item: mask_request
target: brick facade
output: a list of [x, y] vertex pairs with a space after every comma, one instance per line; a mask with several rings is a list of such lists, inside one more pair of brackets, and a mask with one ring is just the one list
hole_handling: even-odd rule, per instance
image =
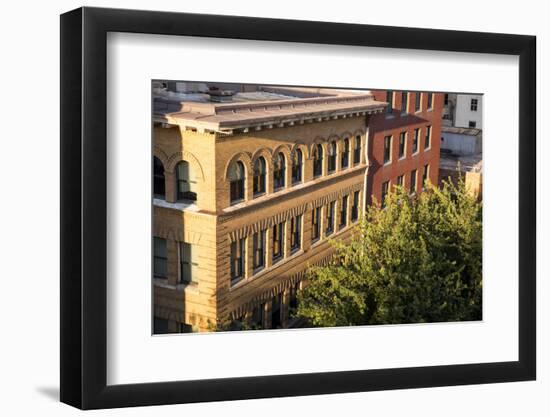
[[[411, 173], [416, 169], [417, 190], [421, 190], [424, 166], [428, 165], [428, 175], [432, 184], [438, 184], [441, 128], [441, 117], [443, 105], [443, 93], [427, 93], [409, 92], [407, 105], [402, 107], [402, 91], [393, 91], [393, 104], [392, 112], [374, 115], [369, 124], [369, 138], [368, 149], [370, 165], [368, 175], [367, 202], [371, 203], [375, 198], [380, 203], [383, 183], [389, 181], [390, 185], [395, 185], [399, 176], [403, 175], [403, 186], [407, 189], [411, 189]], [[391, 157], [389, 162], [384, 163], [384, 141], [387, 136], [391, 136]], [[406, 133], [405, 150], [404, 157], [399, 158], [399, 139], [402, 132]], [[372, 91], [377, 100], [385, 101], [387, 97], [387, 91]], [[418, 151], [413, 154], [413, 144], [415, 129], [419, 129]], [[425, 147], [427, 126], [431, 126], [431, 135], [429, 147]], [[421, 94], [420, 111], [415, 111], [416, 94]], [[428, 94], [432, 94], [432, 108], [428, 108]]]

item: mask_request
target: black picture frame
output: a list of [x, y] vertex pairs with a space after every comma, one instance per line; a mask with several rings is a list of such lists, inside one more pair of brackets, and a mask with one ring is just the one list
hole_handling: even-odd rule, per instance
[[[63, 14], [61, 18], [61, 360], [61, 401], [82, 409], [90, 409], [336, 393], [534, 380], [536, 376], [536, 143], [536, 38], [532, 36], [289, 20], [96, 8], [85, 7]], [[500, 54], [519, 56], [519, 203], [519, 361], [505, 362], [266, 376], [107, 386], [106, 381], [107, 370], [106, 309], [107, 169], [106, 52], [107, 32], [121, 32], [276, 41]]]

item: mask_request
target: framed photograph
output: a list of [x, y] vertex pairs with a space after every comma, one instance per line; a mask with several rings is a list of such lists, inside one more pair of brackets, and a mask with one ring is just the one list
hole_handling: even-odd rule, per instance
[[61, 15], [61, 401], [82, 409], [89, 409], [535, 380], [536, 374], [535, 36], [224, 16], [93, 8], [84, 7]]

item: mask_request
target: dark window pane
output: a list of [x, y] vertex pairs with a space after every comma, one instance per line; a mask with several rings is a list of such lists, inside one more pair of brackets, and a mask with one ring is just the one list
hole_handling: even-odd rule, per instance
[[161, 198], [165, 198], [165, 180], [164, 167], [161, 161], [156, 157], [154, 157], [153, 181], [153, 189], [154, 195]]

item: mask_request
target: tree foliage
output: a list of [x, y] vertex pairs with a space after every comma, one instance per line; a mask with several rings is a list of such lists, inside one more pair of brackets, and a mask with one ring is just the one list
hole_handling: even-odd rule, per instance
[[350, 241], [345, 243], [333, 240], [335, 255], [330, 265], [311, 268], [308, 272], [308, 284], [299, 294], [298, 315], [305, 317], [314, 326], [336, 326], [479, 320], [482, 312], [482, 205], [467, 192], [464, 182], [460, 181], [458, 185], [446, 182], [440, 189], [427, 184], [426, 190], [413, 198], [401, 187], [396, 187], [386, 198], [384, 209], [375, 204], [370, 206]]

